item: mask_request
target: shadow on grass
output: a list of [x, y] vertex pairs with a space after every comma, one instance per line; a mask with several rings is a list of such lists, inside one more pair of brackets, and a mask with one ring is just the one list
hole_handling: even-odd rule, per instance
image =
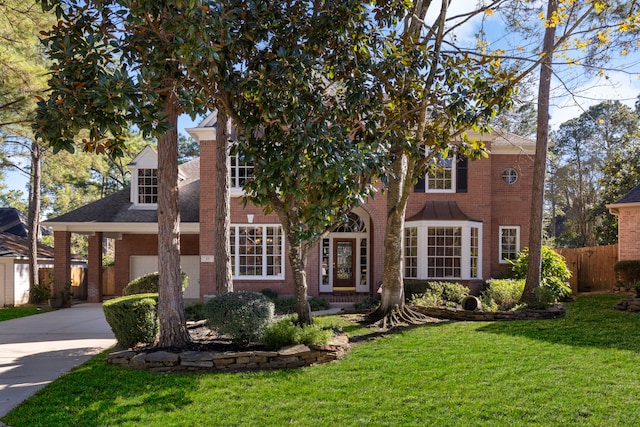
[[567, 313], [564, 319], [526, 321], [498, 321], [479, 327], [477, 331], [486, 333], [517, 336], [551, 343], [571, 346], [609, 348], [640, 352], [640, 314], [624, 312], [613, 310], [613, 305], [623, 297], [616, 295], [607, 294], [601, 295], [579, 296], [575, 302], [566, 304]]

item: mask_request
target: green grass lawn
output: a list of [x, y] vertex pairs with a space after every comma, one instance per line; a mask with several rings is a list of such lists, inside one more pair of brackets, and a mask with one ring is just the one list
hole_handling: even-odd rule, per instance
[[45, 312], [50, 310], [47, 308], [42, 308], [37, 306], [31, 305], [23, 305], [25, 306], [10, 307], [6, 307], [0, 308], [0, 321], [2, 321], [16, 318], [28, 316]]
[[[615, 311], [610, 309], [619, 298], [612, 295], [579, 297], [577, 302], [568, 304], [566, 319], [542, 321], [446, 323], [409, 329], [356, 345], [344, 360], [319, 366], [299, 369], [232, 374], [155, 374], [131, 371], [110, 366], [99, 356], [56, 381], [5, 417], [2, 421], [12, 426], [284, 426], [627, 426], [640, 425], [640, 315]], [[354, 334], [363, 333], [362, 328], [346, 325]]]

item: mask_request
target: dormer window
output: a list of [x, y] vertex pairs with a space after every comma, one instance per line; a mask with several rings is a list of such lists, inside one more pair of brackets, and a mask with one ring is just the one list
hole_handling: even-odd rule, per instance
[[157, 169], [153, 168], [145, 168], [143, 169], [138, 169], [138, 204], [157, 204], [158, 190]]
[[132, 161], [128, 166], [131, 171], [131, 190], [130, 199], [133, 209], [157, 209], [158, 195], [158, 169], [157, 152], [149, 146], [146, 146]]

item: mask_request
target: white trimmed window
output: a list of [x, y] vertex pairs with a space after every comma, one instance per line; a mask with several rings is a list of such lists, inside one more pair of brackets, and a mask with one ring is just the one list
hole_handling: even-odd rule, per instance
[[138, 204], [143, 205], [153, 205], [157, 204], [158, 194], [158, 190], [157, 169], [153, 168], [145, 168], [141, 169], [138, 169], [137, 179], [138, 199]]
[[426, 192], [451, 192], [455, 191], [455, 175], [453, 166], [455, 163], [455, 156], [450, 156], [441, 160], [440, 161], [437, 168], [426, 175]]
[[508, 260], [515, 260], [520, 252], [520, 226], [499, 226], [499, 240], [500, 244], [499, 251], [499, 263], [508, 263]]
[[282, 234], [282, 229], [280, 225], [231, 225], [230, 230], [230, 236], [233, 277], [247, 279], [284, 279], [284, 240]]
[[482, 224], [474, 221], [411, 221], [409, 227], [405, 227], [404, 242], [404, 276], [408, 278], [425, 279], [450, 279], [469, 280], [482, 278], [482, 249], [480, 243], [482, 239]]
[[252, 161], [246, 161], [237, 154], [230, 154], [230, 191], [232, 196], [242, 195], [244, 186], [247, 179], [250, 178], [253, 172], [254, 166]]
[[404, 277], [409, 278], [417, 278], [418, 270], [418, 231], [417, 227], [407, 227], [404, 231]]

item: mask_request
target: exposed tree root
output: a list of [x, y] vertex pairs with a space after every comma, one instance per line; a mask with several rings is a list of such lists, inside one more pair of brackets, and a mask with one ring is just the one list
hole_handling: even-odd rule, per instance
[[442, 321], [442, 320], [425, 315], [413, 309], [406, 305], [400, 307], [397, 305], [390, 309], [386, 313], [379, 309], [369, 315], [368, 320], [371, 324], [376, 326], [383, 330], [388, 330], [400, 326], [420, 325], [428, 323], [437, 323]]

